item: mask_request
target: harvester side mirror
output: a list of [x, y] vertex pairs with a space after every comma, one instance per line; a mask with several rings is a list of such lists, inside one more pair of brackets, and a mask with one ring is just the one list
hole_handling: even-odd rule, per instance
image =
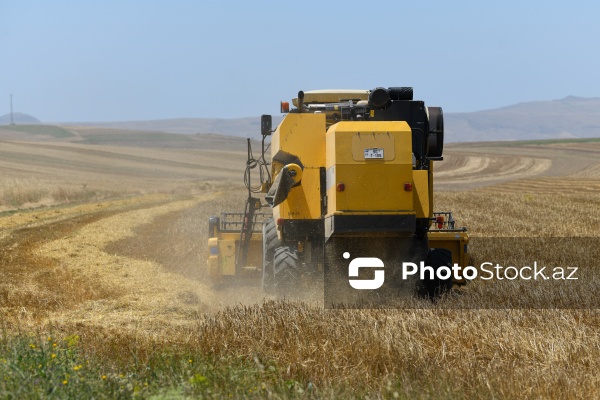
[[272, 127], [272, 116], [270, 115], [262, 115], [261, 118], [261, 134], [264, 136], [270, 136], [272, 132], [271, 133]]

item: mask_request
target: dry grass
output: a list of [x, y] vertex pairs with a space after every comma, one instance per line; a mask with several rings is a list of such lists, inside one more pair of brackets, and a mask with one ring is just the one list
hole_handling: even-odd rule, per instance
[[[503, 192], [504, 184], [478, 190], [462, 192], [438, 192], [435, 196], [436, 209], [454, 211], [459, 225], [467, 226], [472, 236], [489, 237], [596, 237], [600, 234], [597, 228], [600, 223], [600, 197], [595, 193], [588, 193], [585, 189], [589, 186], [585, 182], [571, 181], [569, 187], [558, 193], [549, 193], [531, 186], [523, 190], [512, 192]], [[546, 187], [552, 187], [555, 181], [562, 182], [560, 179], [548, 178]]]
[[128, 195], [142, 194], [140, 190], [127, 190], [93, 189], [89, 188], [87, 184], [75, 184], [64, 181], [56, 182], [48, 181], [37, 178], [5, 178], [0, 180], [0, 212], [21, 209], [53, 206], [53, 205], [88, 202], [93, 201], [97, 202], [106, 199], [121, 197]]
[[294, 303], [267, 303], [263, 305], [224, 311], [202, 324], [192, 343], [200, 349], [221, 354], [233, 352], [250, 356], [254, 354], [265, 360], [275, 359], [290, 374], [321, 385], [343, 384], [358, 387], [370, 387], [377, 391], [385, 390], [388, 379], [399, 380], [405, 394], [425, 394], [434, 398], [455, 394], [469, 398], [488, 397], [518, 398], [527, 397], [535, 398], [596, 397], [599, 380], [596, 372], [598, 368], [598, 337], [595, 328], [600, 321], [596, 311], [520, 311], [512, 310], [490, 311], [424, 310], [386, 311], [331, 310], [325, 311]]
[[[216, 149], [211, 137], [195, 140], [193, 148], [179, 147], [172, 148], [148, 147], [134, 147], [136, 138], [143, 143], [143, 138], [129, 135], [124, 146], [94, 145], [66, 142], [3, 142], [0, 151], [0, 211], [5, 211], [54, 205], [94, 201], [144, 194], [159, 193], [189, 194], [204, 190], [210, 182], [220, 183], [227, 181], [239, 180], [242, 176], [245, 160], [244, 146], [241, 142], [238, 150], [232, 150], [224, 145], [224, 149]], [[202, 144], [206, 141], [206, 149]]]
[[[62, 335], [80, 334], [85, 353], [116, 370], [149, 365], [156, 353], [199, 354], [215, 360], [244, 359], [256, 367], [264, 379], [272, 369], [283, 382], [295, 382], [305, 389], [310, 383], [322, 397], [379, 397], [440, 398], [599, 398], [600, 316], [597, 309], [479, 309], [448, 308], [448, 303], [426, 304], [414, 299], [411, 308], [399, 310], [325, 310], [317, 303], [265, 299], [256, 288], [240, 285], [215, 291], [208, 283], [203, 270], [206, 238], [206, 217], [224, 209], [241, 209], [244, 193], [227, 187], [227, 182], [217, 190], [199, 188], [196, 196], [165, 203], [165, 197], [137, 205], [105, 206], [95, 213], [85, 208], [56, 220], [41, 212], [4, 218], [1, 265], [4, 273], [0, 301], [5, 332], [16, 330], [38, 332], [40, 328]], [[515, 237], [598, 237], [600, 201], [597, 194], [585, 192], [590, 183], [597, 184], [597, 177], [588, 174], [579, 181], [546, 175], [538, 186], [515, 181], [480, 189], [436, 193], [436, 209], [454, 211], [459, 224], [467, 225], [474, 238]], [[494, 299], [501, 301], [526, 289], [544, 297], [544, 289], [476, 283], [464, 288], [465, 295], [451, 301], [472, 306]], [[544, 255], [551, 261], [562, 263], [575, 259], [558, 246], [553, 246]], [[505, 249], [478, 249], [478, 257], [489, 257], [488, 250], [522, 263], [524, 256]], [[595, 270], [599, 267], [595, 253], [581, 255], [579, 260]], [[588, 296], [597, 297], [595, 282], [589, 280]], [[561, 184], [560, 193], [548, 189]], [[564, 162], [554, 157], [552, 166]]]

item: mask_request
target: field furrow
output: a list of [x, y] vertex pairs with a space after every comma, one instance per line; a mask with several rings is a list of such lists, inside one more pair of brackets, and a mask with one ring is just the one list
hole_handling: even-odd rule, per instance
[[[184, 138], [166, 148], [116, 144], [121, 138], [106, 132], [80, 130], [63, 141], [38, 143], [10, 142], [0, 152], [0, 205], [5, 211], [0, 218], [0, 337], [62, 337], [65, 344], [81, 340], [77, 347], [88, 360], [100, 360], [103, 369], [97, 380], [132, 384], [129, 392], [160, 374], [174, 376], [177, 385], [200, 392], [239, 379], [259, 392], [258, 397], [278, 398], [278, 393], [310, 397], [296, 388], [316, 390], [316, 397], [334, 398], [359, 397], [454, 398], [598, 398], [600, 383], [600, 312], [579, 306], [567, 309], [477, 309], [478, 304], [491, 304], [533, 292], [526, 287], [479, 281], [464, 286], [456, 297], [435, 303], [416, 298], [409, 308], [380, 310], [326, 310], [318, 300], [274, 299], [263, 294], [258, 280], [238, 281], [228, 286], [214, 286], [207, 276], [207, 218], [223, 211], [242, 211], [247, 193], [242, 184], [245, 153], [221, 138], [210, 138], [210, 148], [203, 149], [198, 138]], [[557, 263], [583, 262], [594, 274], [598, 268], [596, 239], [600, 236], [600, 148], [577, 143], [477, 144], [451, 145], [437, 169], [434, 209], [453, 211], [458, 225], [469, 227], [473, 257], [483, 257], [503, 240], [548, 239], [543, 256]], [[583, 304], [596, 304], [598, 289], [595, 279], [585, 279]], [[521, 262], [529, 262], [511, 246], [503, 252]], [[536, 285], [536, 295], [545, 298], [544, 282]], [[104, 141], [97, 146], [85, 142], [92, 139]], [[33, 341], [24, 350], [34, 352]], [[491, 245], [476, 247], [485, 240]]]

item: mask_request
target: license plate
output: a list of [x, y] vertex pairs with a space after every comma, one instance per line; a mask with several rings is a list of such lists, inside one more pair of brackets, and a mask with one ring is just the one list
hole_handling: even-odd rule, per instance
[[364, 149], [364, 158], [367, 159], [383, 159], [384, 157], [384, 150], [380, 148], [367, 148], [369, 149]]

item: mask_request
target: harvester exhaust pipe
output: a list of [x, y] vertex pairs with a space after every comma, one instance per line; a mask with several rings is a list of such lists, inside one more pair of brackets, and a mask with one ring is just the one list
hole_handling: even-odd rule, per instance
[[406, 100], [408, 101], [413, 100], [413, 87], [391, 87], [387, 89], [381, 87], [377, 87], [370, 92], [369, 97], [369, 102], [370, 106], [377, 110], [381, 110], [385, 109], [390, 105], [392, 101]]
[[297, 108], [299, 113], [303, 112], [303, 105], [304, 93], [303, 91], [299, 91], [298, 93]]
[[372, 91], [369, 95], [369, 103], [371, 107], [377, 110], [381, 110], [387, 108], [391, 102], [390, 94], [388, 90], [384, 88], [378, 87]]

